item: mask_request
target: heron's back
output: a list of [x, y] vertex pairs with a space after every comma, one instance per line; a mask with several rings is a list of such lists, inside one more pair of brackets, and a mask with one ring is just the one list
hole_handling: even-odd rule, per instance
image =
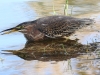
[[41, 18], [40, 18], [36, 20], [36, 25], [37, 29], [43, 33], [48, 37], [54, 38], [57, 37], [64, 36], [68, 36], [73, 33], [78, 29], [88, 25], [92, 25], [94, 21], [91, 19], [87, 18], [79, 19], [81, 18], [76, 18], [68, 16], [49, 16]]

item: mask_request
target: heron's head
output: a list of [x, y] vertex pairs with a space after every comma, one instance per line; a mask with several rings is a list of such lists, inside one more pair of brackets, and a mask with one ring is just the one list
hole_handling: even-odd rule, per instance
[[18, 25], [15, 27], [4, 30], [0, 32], [2, 35], [7, 34], [18, 31], [19, 32], [25, 33], [24, 34], [29, 32], [33, 27], [34, 26], [32, 22], [25, 22], [23, 23], [22, 23]]

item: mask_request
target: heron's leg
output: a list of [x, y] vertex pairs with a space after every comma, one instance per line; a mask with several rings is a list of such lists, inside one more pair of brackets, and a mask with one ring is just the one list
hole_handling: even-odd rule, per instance
[[63, 37], [65, 40], [66, 41], [70, 40], [70, 39], [69, 35], [67, 38], [67, 36], [63, 36]]

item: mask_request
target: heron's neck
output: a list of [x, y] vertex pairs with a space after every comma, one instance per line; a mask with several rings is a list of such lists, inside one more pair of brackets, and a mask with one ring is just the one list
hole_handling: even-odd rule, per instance
[[31, 29], [27, 34], [24, 34], [28, 41], [37, 41], [45, 39], [44, 38], [44, 34], [40, 32], [40, 31], [35, 28]]

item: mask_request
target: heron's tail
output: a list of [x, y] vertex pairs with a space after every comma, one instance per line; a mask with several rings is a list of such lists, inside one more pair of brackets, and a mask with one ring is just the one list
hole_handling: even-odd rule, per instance
[[84, 25], [91, 25], [95, 23], [94, 19], [84, 18], [82, 19], [81, 20], [81, 24]]

